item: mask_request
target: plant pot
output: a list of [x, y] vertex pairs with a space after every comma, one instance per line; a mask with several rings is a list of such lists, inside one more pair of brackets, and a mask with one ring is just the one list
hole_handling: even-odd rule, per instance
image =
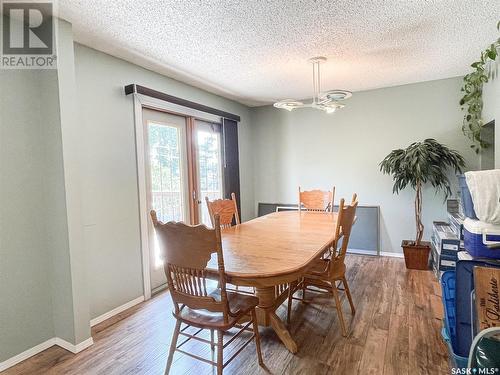
[[408, 269], [427, 270], [429, 269], [428, 262], [430, 250], [430, 242], [422, 241], [419, 246], [416, 246], [414, 241], [403, 240], [401, 245], [403, 249], [406, 267]]

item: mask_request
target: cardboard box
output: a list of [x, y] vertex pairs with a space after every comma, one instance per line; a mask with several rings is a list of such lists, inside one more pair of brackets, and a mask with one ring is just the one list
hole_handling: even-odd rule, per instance
[[500, 327], [500, 268], [479, 267], [474, 267], [474, 279], [477, 325], [479, 331], [492, 327]]

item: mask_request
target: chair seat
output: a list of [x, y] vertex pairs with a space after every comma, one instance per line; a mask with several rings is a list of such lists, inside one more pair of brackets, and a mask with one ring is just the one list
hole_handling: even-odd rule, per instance
[[341, 279], [345, 276], [346, 268], [345, 264], [341, 261], [337, 262], [333, 261], [334, 265], [333, 270], [328, 270], [330, 260], [324, 259], [317, 259], [312, 263], [310, 268], [304, 276], [304, 278], [311, 279], [322, 280], [326, 279], [333, 280], [337, 280]]
[[[227, 322], [224, 322], [223, 314], [220, 312], [213, 312], [202, 309], [192, 309], [185, 305], [178, 314], [173, 313], [176, 318], [187, 324], [201, 328], [212, 328], [218, 330], [226, 330], [232, 327], [244, 316], [248, 314], [251, 310], [257, 306], [259, 301], [257, 297], [250, 295], [246, 295], [237, 293], [227, 292], [228, 301], [230, 312]], [[220, 301], [220, 288], [210, 293], [210, 296]]]

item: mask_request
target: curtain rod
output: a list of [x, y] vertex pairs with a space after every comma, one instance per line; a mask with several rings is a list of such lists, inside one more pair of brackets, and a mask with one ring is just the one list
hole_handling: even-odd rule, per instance
[[136, 93], [144, 95], [179, 105], [197, 110], [219, 116], [239, 122], [240, 122], [240, 116], [194, 102], [174, 96], [149, 88], [140, 85], [134, 84], [129, 84], [124, 87], [126, 95]]

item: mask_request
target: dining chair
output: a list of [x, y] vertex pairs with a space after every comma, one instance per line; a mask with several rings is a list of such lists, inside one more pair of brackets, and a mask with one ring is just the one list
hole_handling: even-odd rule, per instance
[[335, 187], [333, 187], [332, 191], [324, 191], [316, 189], [309, 191], [302, 191], [299, 185], [299, 203], [298, 207], [301, 212], [303, 208], [309, 211], [332, 211], [334, 202], [335, 191]]
[[[352, 202], [346, 206], [344, 199], [341, 199], [337, 218], [337, 222], [335, 230], [335, 239], [332, 245], [328, 250], [329, 256], [318, 259], [314, 262], [312, 266], [295, 287], [290, 289], [288, 303], [288, 312], [287, 321], [289, 325], [293, 298], [294, 299], [305, 301], [305, 291], [326, 291], [332, 294], [335, 301], [335, 305], [340, 322], [343, 336], [347, 336], [347, 331], [344, 320], [341, 303], [339, 295], [339, 291], [345, 291], [348, 300], [350, 305], [352, 315], [356, 314], [349, 287], [346, 278], [346, 274], [345, 257], [348, 245], [352, 227], [356, 218], [355, 214], [358, 203], [356, 194], [354, 194]], [[302, 298], [296, 298], [292, 295], [299, 289], [302, 289]], [[308, 289], [309, 285], [319, 289]], [[339, 288], [341, 283], [344, 288]]]
[[[240, 221], [235, 193], [233, 192], [231, 195], [231, 199], [217, 199], [211, 202], [208, 197], [205, 197], [206, 202], [212, 226], [214, 226], [214, 216], [219, 214], [220, 220], [220, 228], [225, 229], [233, 226], [233, 221], [235, 225], [239, 225]], [[228, 290], [234, 290], [239, 292], [248, 293], [247, 288], [240, 289], [240, 287], [236, 285], [236, 286], [228, 288]], [[254, 291], [250, 292], [254, 294]]]
[[[192, 226], [179, 222], [171, 222], [165, 223], [159, 222], [155, 211], [150, 212], [159, 243], [169, 290], [174, 306], [173, 315], [177, 321], [172, 338], [165, 373], [169, 373], [172, 363], [174, 352], [177, 351], [201, 361], [217, 366], [217, 375], [222, 374], [224, 367], [235, 358], [238, 353], [254, 339], [259, 364], [263, 365], [258, 327], [255, 309], [259, 301], [254, 296], [228, 292], [226, 288], [226, 277], [221, 238], [220, 219], [218, 214], [214, 216], [214, 229], [210, 229], [203, 225]], [[211, 345], [212, 356], [217, 346], [217, 361], [209, 360], [180, 349], [186, 342], [192, 339]], [[249, 331], [253, 334], [227, 362], [223, 363], [223, 350], [244, 331]], [[216, 254], [218, 272], [209, 273], [207, 266], [214, 253]], [[224, 333], [235, 327], [240, 330], [225, 343], [223, 338]], [[199, 337], [198, 334], [205, 329], [210, 330], [210, 340]], [[186, 329], [192, 327], [199, 329], [193, 334], [187, 334]], [[179, 334], [188, 337], [183, 342], [177, 345]], [[217, 344], [214, 340], [214, 331], [217, 331]], [[245, 325], [239, 323], [249, 320]], [[182, 323], [186, 326], [181, 329]], [[252, 330], [249, 325], [254, 325]], [[212, 280], [207, 277], [211, 276]]]
[[357, 193], [354, 193], [351, 200], [351, 205], [355, 203], [353, 202], [356, 202], [357, 198]]
[[237, 203], [234, 191], [231, 195], [231, 199], [217, 199], [211, 202], [208, 197], [205, 197], [206, 202], [212, 225], [214, 227], [214, 217], [217, 213], [220, 217], [220, 223], [221, 229], [224, 229], [233, 226], [233, 219], [237, 226], [240, 224], [240, 220], [239, 216]]

